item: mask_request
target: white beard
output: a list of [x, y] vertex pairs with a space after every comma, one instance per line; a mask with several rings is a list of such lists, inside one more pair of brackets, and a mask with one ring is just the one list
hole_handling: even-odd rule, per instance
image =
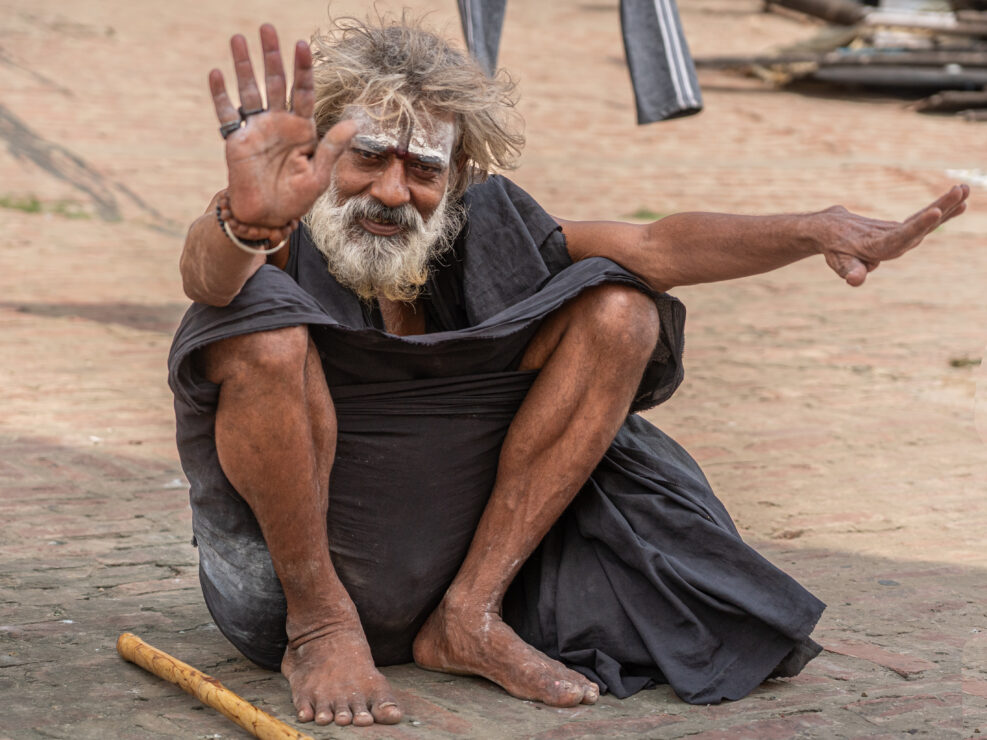
[[[368, 194], [351, 197], [341, 204], [334, 181], [328, 190], [317, 200], [303, 220], [309, 229], [313, 243], [326, 258], [329, 272], [343, 286], [353, 291], [364, 301], [380, 297], [391, 300], [411, 302], [417, 298], [428, 277], [430, 262], [449, 250], [464, 221], [465, 213], [460, 203], [449, 203], [448, 190], [427, 222], [410, 202], [397, 208], [388, 208]], [[359, 224], [362, 218], [401, 224], [403, 230], [394, 236], [380, 236], [369, 233]]]

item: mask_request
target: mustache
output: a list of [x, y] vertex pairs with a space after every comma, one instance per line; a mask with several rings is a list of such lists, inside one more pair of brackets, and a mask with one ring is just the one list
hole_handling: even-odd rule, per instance
[[424, 221], [416, 209], [409, 203], [396, 207], [387, 206], [372, 196], [367, 194], [353, 199], [348, 204], [350, 212], [350, 217], [354, 220], [365, 218], [375, 221], [399, 226], [411, 230], [419, 230], [423, 228]]

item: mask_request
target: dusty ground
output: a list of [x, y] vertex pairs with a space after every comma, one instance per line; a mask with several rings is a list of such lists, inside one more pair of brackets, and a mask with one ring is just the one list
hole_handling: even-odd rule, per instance
[[[115, 636], [126, 629], [200, 667], [280, 718], [293, 717], [284, 681], [243, 661], [212, 626], [198, 591], [184, 480], [177, 462], [164, 364], [171, 333], [185, 305], [175, 267], [184, 227], [224, 182], [222, 151], [204, 81], [209, 67], [226, 63], [226, 36], [273, 19], [286, 38], [306, 37], [326, 17], [324, 0], [148, 3], [120, 0], [0, 0], [0, 203], [0, 383], [0, 513], [0, 738], [246, 737], [219, 715], [115, 656]], [[859, 291], [846, 288], [816, 259], [760, 278], [678, 291], [690, 309], [686, 383], [673, 400], [648, 415], [696, 454], [749, 540], [830, 604], [816, 635], [829, 649], [797, 679], [768, 683], [744, 701], [715, 707], [685, 706], [666, 687], [591, 708], [556, 710], [511, 699], [488, 683], [399, 667], [387, 670], [407, 706], [407, 720], [389, 730], [313, 729], [316, 737], [698, 737], [705, 738], [980, 737], [987, 729], [987, 616], [985, 612], [987, 451], [976, 430], [977, 384], [980, 379], [981, 428], [987, 430], [987, 379], [977, 366], [987, 343], [983, 191], [978, 190], [967, 216], [937, 232], [920, 253], [881, 268]], [[758, 82], [719, 74], [702, 75], [707, 110], [698, 117], [637, 128], [620, 42], [615, 2], [511, 1], [500, 60], [520, 78], [529, 145], [517, 180], [560, 217], [621, 219], [642, 209], [661, 214], [687, 209], [757, 212], [817, 209], [838, 202], [880, 217], [904, 217], [948, 186], [947, 170], [984, 167], [984, 125], [910, 114], [899, 101], [773, 91]], [[680, 0], [683, 17], [695, 54], [758, 51], [814, 33], [813, 26], [759, 13], [756, 0]], [[453, 2], [414, 2], [435, 11], [433, 21], [458, 35]], [[360, 10], [361, 3], [338, 0], [335, 12]]]

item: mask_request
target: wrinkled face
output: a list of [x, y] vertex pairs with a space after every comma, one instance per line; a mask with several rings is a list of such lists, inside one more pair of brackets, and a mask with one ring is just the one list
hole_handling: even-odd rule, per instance
[[376, 121], [363, 110], [347, 111], [359, 124], [359, 130], [337, 162], [330, 189], [320, 197], [305, 219], [315, 244], [327, 259], [328, 269], [338, 281], [364, 299], [383, 298], [406, 301], [415, 300], [426, 280], [431, 262], [450, 247], [464, 220], [460, 204], [448, 200], [451, 154], [456, 132], [451, 120], [427, 117], [421, 129], [412, 130]]
[[[451, 158], [456, 133], [454, 121], [449, 116], [420, 114], [420, 126], [413, 128], [395, 121], [377, 121], [363, 107], [351, 106], [343, 117], [356, 121], [359, 127], [347, 150], [338, 160], [335, 170], [336, 185], [339, 195], [343, 199], [362, 194], [367, 194], [393, 209], [410, 203], [425, 220], [430, 217], [444, 197], [449, 186]], [[368, 232], [382, 236], [392, 236], [399, 232], [389, 225], [370, 221], [361, 224]]]

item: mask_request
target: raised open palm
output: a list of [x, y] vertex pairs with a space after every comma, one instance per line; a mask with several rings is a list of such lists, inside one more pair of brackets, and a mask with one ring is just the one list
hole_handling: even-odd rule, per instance
[[[333, 165], [357, 128], [353, 122], [338, 123], [319, 143], [313, 118], [314, 94], [311, 51], [305, 41], [296, 43], [291, 108], [287, 106], [285, 77], [276, 31], [272, 25], [266, 23], [260, 30], [268, 106], [266, 110], [256, 81], [245, 38], [241, 35], [232, 36], [231, 47], [239, 89], [240, 109], [234, 106], [227, 92], [222, 73], [216, 68], [209, 73], [209, 82], [220, 127], [233, 129], [226, 137], [230, 209], [239, 224], [276, 229], [302, 217], [330, 183]], [[243, 125], [237, 128], [232, 124], [242, 119]]]

